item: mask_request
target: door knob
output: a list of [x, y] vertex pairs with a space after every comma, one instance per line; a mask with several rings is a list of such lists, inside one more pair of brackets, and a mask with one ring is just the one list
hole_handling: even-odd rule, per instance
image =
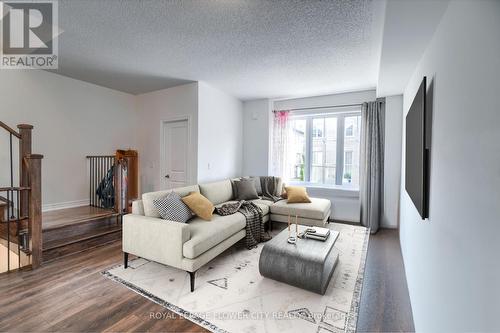
[[164, 177], [168, 179], [169, 177], [170, 179], [170, 175], [168, 174]]

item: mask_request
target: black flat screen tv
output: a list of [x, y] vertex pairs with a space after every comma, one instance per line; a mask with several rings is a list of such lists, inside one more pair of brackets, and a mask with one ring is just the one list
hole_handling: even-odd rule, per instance
[[418, 211], [422, 219], [428, 218], [428, 176], [429, 168], [428, 164], [429, 152], [430, 147], [428, 147], [426, 142], [428, 126], [427, 122], [426, 105], [426, 77], [424, 77], [420, 85], [409, 110], [406, 117], [406, 150], [405, 187], [408, 194]]

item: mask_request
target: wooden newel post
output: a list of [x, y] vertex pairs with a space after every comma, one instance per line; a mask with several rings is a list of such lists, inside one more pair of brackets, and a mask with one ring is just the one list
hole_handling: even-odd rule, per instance
[[44, 155], [34, 154], [25, 157], [28, 167], [28, 175], [30, 191], [29, 192], [29, 233], [31, 237], [32, 265], [33, 269], [39, 267], [42, 261], [42, 211], [41, 207], [42, 203], [41, 182], [41, 162]]
[[[19, 170], [20, 174], [19, 177], [20, 187], [28, 187], [29, 178], [29, 174], [28, 167], [23, 163], [25, 157], [31, 155], [32, 151], [32, 132], [33, 126], [26, 124], [19, 124], [18, 126], [20, 138], [19, 145]], [[28, 216], [28, 192], [23, 191], [20, 196], [20, 215], [24, 216]]]

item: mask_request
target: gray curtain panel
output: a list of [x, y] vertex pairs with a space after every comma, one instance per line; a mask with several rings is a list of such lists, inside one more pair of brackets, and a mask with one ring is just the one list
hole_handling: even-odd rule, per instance
[[385, 100], [378, 100], [374, 102], [363, 103], [362, 108], [361, 156], [360, 177], [361, 224], [371, 229], [371, 233], [377, 232], [382, 218], [383, 211], [384, 179], [384, 135], [385, 113]]

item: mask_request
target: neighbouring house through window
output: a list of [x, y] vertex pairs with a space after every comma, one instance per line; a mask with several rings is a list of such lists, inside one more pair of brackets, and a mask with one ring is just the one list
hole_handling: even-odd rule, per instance
[[325, 112], [291, 113], [289, 117], [289, 130], [287, 142], [286, 166], [285, 170], [290, 173], [287, 177], [291, 182], [301, 182], [320, 185], [340, 186], [358, 189], [359, 187], [360, 134], [361, 128], [361, 111], [360, 107], [348, 112]]

